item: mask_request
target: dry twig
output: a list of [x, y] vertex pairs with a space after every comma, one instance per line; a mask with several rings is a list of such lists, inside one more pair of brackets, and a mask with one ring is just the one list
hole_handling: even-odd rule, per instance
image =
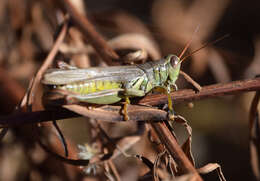
[[95, 28], [94, 27], [89, 21], [86, 17], [82, 16], [81, 14], [77, 12], [76, 8], [73, 6], [69, 0], [61, 0], [61, 4], [64, 5], [66, 10], [69, 14], [71, 18], [75, 24], [79, 29], [85, 35], [87, 39], [95, 49], [98, 54], [99, 52], [99, 54], [107, 64], [112, 65], [113, 63], [113, 59], [116, 60], [120, 57], [114, 52], [114, 50], [109, 47], [106, 42], [100, 34], [96, 32]]
[[[251, 79], [242, 81], [236, 81], [224, 84], [218, 84], [207, 86], [202, 87], [202, 91], [197, 93], [191, 89], [187, 89], [181, 90], [171, 93], [172, 98], [175, 103], [188, 102], [201, 99], [219, 97], [217, 96], [232, 95], [244, 92], [260, 90], [260, 78]], [[29, 124], [38, 122], [42, 122], [67, 118], [79, 115], [62, 109], [58, 109], [56, 110], [37, 111], [30, 113], [23, 113], [15, 114], [3, 117], [0, 118], [0, 124], [3, 126], [8, 126], [25, 124]], [[98, 110], [101, 111], [109, 111], [106, 113], [112, 112], [115, 117], [114, 118], [115, 122], [123, 121], [123, 117], [119, 114], [121, 109], [120, 106], [115, 107], [115, 106], [108, 105], [104, 107], [94, 108], [91, 110], [85, 109], [89, 111], [89, 116], [86, 112], [85, 116], [92, 117], [99, 114]], [[138, 103], [153, 106], [165, 104], [167, 103], [167, 96], [163, 94], [158, 94], [156, 95], [149, 95], [140, 100]], [[140, 112], [133, 111], [129, 114], [133, 121], [139, 121], [138, 116]], [[167, 118], [167, 114], [161, 111], [161, 118], [159, 115], [157, 120], [162, 120]], [[141, 106], [131, 105], [130, 104], [129, 109], [134, 107], [137, 108]], [[71, 110], [78, 105], [69, 106]], [[138, 108], [143, 111], [144, 107]], [[103, 114], [101, 118], [104, 118]], [[147, 113], [150, 114], [149, 110]], [[100, 119], [97, 117], [93, 117], [95, 118]], [[99, 118], [104, 121], [106, 120]], [[154, 111], [151, 107], [150, 109]], [[141, 114], [144, 116], [146, 114]], [[133, 116], [130, 115], [133, 114]]]

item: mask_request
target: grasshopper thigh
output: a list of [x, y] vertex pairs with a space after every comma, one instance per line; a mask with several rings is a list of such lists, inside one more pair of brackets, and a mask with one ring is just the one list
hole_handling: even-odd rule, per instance
[[125, 88], [124, 95], [132, 97], [141, 97], [145, 95], [145, 91], [141, 90], [139, 90], [132, 88], [127, 88], [126, 90]]
[[84, 102], [96, 104], [112, 104], [120, 101], [122, 98], [123, 97], [119, 96], [119, 92], [123, 91], [123, 89], [117, 88], [116, 89], [104, 90], [92, 93], [86, 94], [72, 94], [68, 96], [74, 98], [75, 98], [82, 102]]

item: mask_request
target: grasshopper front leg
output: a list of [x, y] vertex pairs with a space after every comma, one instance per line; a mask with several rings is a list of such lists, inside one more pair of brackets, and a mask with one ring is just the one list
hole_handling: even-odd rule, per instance
[[173, 103], [170, 93], [171, 93], [171, 87], [172, 85], [175, 89], [176, 90], [178, 89], [176, 84], [171, 84], [169, 82], [167, 86], [159, 86], [155, 87], [155, 89], [156, 91], [167, 95], [168, 100], [168, 104], [169, 114], [168, 112], [169, 116], [169, 119], [173, 121], [174, 120], [174, 116]]
[[[171, 86], [169, 83], [167, 87], [163, 87], [164, 91], [167, 95], [168, 101], [169, 116], [169, 120], [173, 121], [175, 116], [174, 113], [173, 106], [173, 102], [171, 96]], [[177, 85], [175, 84], [172, 85], [175, 87], [176, 91], [177, 89]]]

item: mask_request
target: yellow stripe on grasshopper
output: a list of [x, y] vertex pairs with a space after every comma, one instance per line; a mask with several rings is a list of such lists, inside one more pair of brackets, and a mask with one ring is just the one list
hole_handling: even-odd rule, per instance
[[108, 81], [96, 80], [98, 81], [93, 81], [85, 83], [82, 82], [71, 84], [66, 85], [62, 86], [58, 86], [59, 89], [67, 90], [76, 93], [83, 94], [87, 94], [94, 93], [99, 91], [108, 90], [119, 88], [121, 88], [122, 83], [113, 81]]

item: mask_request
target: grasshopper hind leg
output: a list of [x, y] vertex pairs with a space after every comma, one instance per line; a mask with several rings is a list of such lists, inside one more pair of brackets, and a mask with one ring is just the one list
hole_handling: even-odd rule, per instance
[[129, 121], [128, 111], [127, 111], [129, 103], [130, 105], [130, 100], [128, 96], [126, 96], [125, 99], [123, 110], [124, 119], [125, 121]]
[[136, 97], [141, 97], [145, 95], [145, 92], [142, 90], [138, 90], [131, 88], [129, 88], [125, 90], [123, 94], [124, 94], [124, 98], [125, 100], [123, 110], [124, 120], [127, 121], [129, 120], [128, 111], [127, 112], [128, 106], [130, 103], [130, 99], [128, 98], [133, 96]]

